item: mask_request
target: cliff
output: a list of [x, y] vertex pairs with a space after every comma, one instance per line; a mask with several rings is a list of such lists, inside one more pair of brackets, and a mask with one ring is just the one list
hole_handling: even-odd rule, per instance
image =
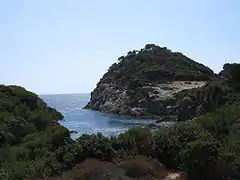
[[[98, 83], [97, 86], [91, 94], [90, 102], [86, 105], [85, 109], [91, 109], [109, 113], [113, 113], [121, 115], [126, 115], [142, 117], [156, 117], [165, 115], [173, 117], [175, 119], [179, 119], [180, 111], [186, 103], [188, 100], [183, 97], [179, 99], [177, 95], [184, 90], [202, 87], [204, 86], [210, 81], [217, 79], [218, 77], [211, 69], [201, 64], [196, 62], [180, 53], [174, 52], [166, 48], [162, 48], [153, 44], [147, 44], [144, 48], [139, 51], [135, 50], [130, 52], [125, 56], [118, 57], [118, 63], [114, 63], [103, 76]], [[202, 114], [201, 106], [193, 112], [189, 116], [197, 116]], [[189, 117], [188, 116], [181, 118], [183, 120]]]

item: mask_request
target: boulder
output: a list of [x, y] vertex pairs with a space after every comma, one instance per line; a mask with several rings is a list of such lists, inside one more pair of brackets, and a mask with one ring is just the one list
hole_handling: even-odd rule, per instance
[[177, 115], [165, 115], [167, 116], [162, 116], [157, 119], [157, 123], [165, 122], [169, 122], [170, 120], [170, 122], [175, 121], [177, 121], [178, 117]]
[[152, 128], [157, 128], [157, 125], [153, 123], [149, 124], [148, 123], [147, 127]]
[[134, 116], [141, 116], [143, 111], [141, 108], [131, 108], [129, 114], [129, 115]]
[[71, 130], [70, 133], [73, 134], [79, 133], [77, 131]]

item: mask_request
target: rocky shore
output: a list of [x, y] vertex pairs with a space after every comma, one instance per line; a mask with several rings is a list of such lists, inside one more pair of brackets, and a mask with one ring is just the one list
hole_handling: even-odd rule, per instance
[[184, 90], [187, 90], [204, 86], [207, 83], [204, 81], [174, 81], [166, 83], [144, 86], [137, 90], [142, 92], [146, 95], [136, 103], [134, 107], [130, 105], [132, 100], [130, 96], [127, 92], [127, 89], [123, 90], [115, 88], [110, 84], [101, 84], [92, 94], [90, 103], [84, 108], [88, 108], [101, 111], [107, 113], [115, 113], [121, 115], [128, 115], [137, 117], [161, 119], [161, 116], [164, 116], [169, 119], [173, 119], [178, 117], [179, 109], [184, 107], [188, 100], [187, 98], [177, 99], [176, 94]]

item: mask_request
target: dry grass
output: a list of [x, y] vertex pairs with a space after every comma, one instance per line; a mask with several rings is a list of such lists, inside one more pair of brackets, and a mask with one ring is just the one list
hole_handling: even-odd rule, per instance
[[96, 159], [87, 159], [82, 163], [75, 166], [72, 170], [62, 174], [62, 177], [52, 177], [45, 180], [186, 180], [184, 174], [180, 173], [176, 173], [168, 171], [160, 162], [155, 159], [150, 159], [144, 156], [136, 156], [135, 158], [124, 162], [120, 165], [117, 165], [112, 163], [100, 161]]
[[150, 177], [160, 178], [164, 178], [168, 173], [167, 169], [160, 163], [157, 160], [153, 159], [148, 159], [147, 157], [141, 156], [136, 156], [134, 159], [124, 162], [121, 167], [125, 170], [127, 176], [135, 178], [145, 177], [152, 176]]

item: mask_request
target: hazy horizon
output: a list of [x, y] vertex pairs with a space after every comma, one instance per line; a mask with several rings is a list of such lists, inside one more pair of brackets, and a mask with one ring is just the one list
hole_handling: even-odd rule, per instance
[[232, 0], [226, 1], [222, 0], [182, 1], [165, 1], [151, 0], [147, 2], [142, 0], [134, 1], [113, 1], [107, 0], [101, 1], [82, 1], [74, 0], [68, 1], [48, 0], [36, 1], [24, 0], [20, 1], [4, 0], [0, 2], [0, 21], [1, 25], [0, 34], [0, 75], [1, 79], [0, 84], [13, 84], [20, 85], [38, 94], [89, 94], [95, 87], [98, 81], [107, 70], [110, 65], [117, 61], [118, 57], [134, 49], [141, 49], [147, 44], [151, 43], [176, 51], [181, 52], [190, 58], [213, 69], [216, 73], [220, 71], [225, 62], [239, 62], [240, 38], [239, 34], [240, 30], [240, 1]]

